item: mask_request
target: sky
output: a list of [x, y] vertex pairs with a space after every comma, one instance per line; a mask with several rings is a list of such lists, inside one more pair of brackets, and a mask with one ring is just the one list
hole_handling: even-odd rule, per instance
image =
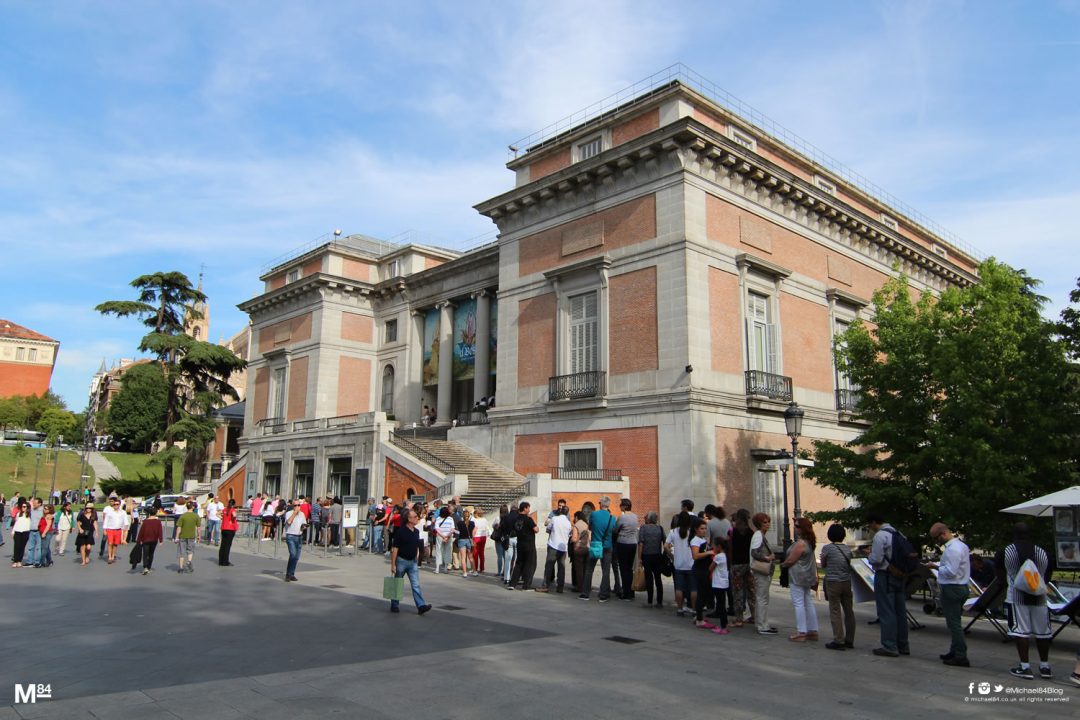
[[1080, 0], [999, 1], [641, 2], [636, 0], [444, 2], [279, 1], [39, 2], [0, 0], [0, 316], [61, 341], [52, 387], [77, 411], [85, 407], [90, 378], [102, 363], [134, 356], [143, 328], [135, 320], [101, 317], [92, 308], [108, 299], [133, 299], [132, 278], [174, 269], [203, 280], [210, 302], [211, 340], [230, 337], [247, 322], [235, 305], [261, 292], [260, 273], [268, 262], [335, 230], [463, 248], [494, 238], [495, 227], [472, 206], [513, 187], [506, 146], [662, 70], [680, 62], [963, 238], [967, 243], [1038, 278], [1056, 316], [1080, 273], [1076, 223], [1080, 200]]

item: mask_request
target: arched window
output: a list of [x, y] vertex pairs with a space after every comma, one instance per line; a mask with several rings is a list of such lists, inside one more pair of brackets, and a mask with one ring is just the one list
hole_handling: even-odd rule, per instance
[[384, 369], [382, 380], [382, 399], [381, 406], [383, 411], [387, 413], [393, 413], [394, 409], [394, 369], [392, 365], [387, 365]]
[[195, 340], [199, 340], [201, 335], [201, 328], [197, 326], [193, 328], [193, 337]]

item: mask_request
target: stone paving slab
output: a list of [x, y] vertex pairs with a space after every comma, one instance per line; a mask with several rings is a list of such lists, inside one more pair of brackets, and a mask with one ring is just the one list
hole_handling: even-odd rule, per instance
[[[639, 603], [581, 601], [574, 595], [509, 592], [494, 578], [421, 573], [425, 596], [437, 609], [421, 619], [407, 597], [399, 615], [391, 615], [380, 595], [388, 564], [379, 556], [343, 557], [305, 550], [295, 583], [283, 583], [284, 556], [273, 558], [271, 543], [255, 544], [257, 555], [240, 542], [229, 568], [216, 567], [213, 548], [198, 547], [195, 574], [179, 576], [168, 544], [159, 550], [159, 571], [147, 576], [128, 574], [126, 565], [62, 563], [42, 571], [0, 568], [0, 634], [6, 641], [0, 658], [0, 681], [52, 683], [54, 700], [0, 708], [0, 718], [298, 718], [330, 716], [456, 718], [665, 717], [678, 708], [697, 708], [722, 718], [811, 718], [1076, 717], [1080, 689], [1065, 683], [1080, 634], [1067, 629], [1052, 650], [1057, 682], [1020, 683], [1006, 673], [1016, 653], [984, 622], [969, 637], [972, 669], [945, 668], [935, 657], [949, 645], [942, 619], [918, 615], [927, 628], [912, 632], [911, 658], [883, 659], [869, 654], [877, 639], [870, 605], [858, 605], [857, 650], [834, 653], [819, 643], [796, 644], [785, 641], [794, 616], [784, 590], [773, 588], [770, 617], [782, 629], [779, 637], [761, 637], [747, 627], [723, 637], [698, 630], [672, 612], [643, 609]], [[1013, 686], [1059, 688], [1070, 703], [994, 704], [971, 703], [968, 683], [987, 681]], [[616, 634], [643, 641], [627, 645], [602, 639]], [[827, 606], [817, 602], [819, 621], [827, 629]], [[0, 684], [0, 697], [12, 702], [13, 690]]]

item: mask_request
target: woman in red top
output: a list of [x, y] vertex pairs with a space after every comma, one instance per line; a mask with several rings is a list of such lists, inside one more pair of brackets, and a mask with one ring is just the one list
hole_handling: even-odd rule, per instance
[[235, 499], [230, 499], [227, 506], [223, 512], [221, 523], [221, 542], [219, 550], [219, 566], [231, 566], [230, 557], [231, 546], [235, 535], [238, 529], [237, 512]]

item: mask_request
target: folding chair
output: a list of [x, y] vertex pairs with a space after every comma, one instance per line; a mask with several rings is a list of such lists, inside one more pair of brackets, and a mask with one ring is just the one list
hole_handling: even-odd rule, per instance
[[965, 611], [974, 616], [964, 628], [964, 633], [967, 634], [978, 619], [985, 617], [991, 623], [1001, 636], [1004, 643], [1010, 640], [1006, 627], [1004, 627], [999, 619], [993, 616], [992, 610], [1000, 606], [1004, 600], [1007, 590], [1007, 583], [1002, 582], [1000, 578], [997, 578], [987, 587], [968, 611]]
[[1073, 624], [1080, 628], [1080, 599], [1080, 595], [1079, 594], [1059, 610], [1055, 610], [1051, 607], [1052, 621], [1059, 623], [1059, 628], [1053, 632], [1052, 640], [1066, 628]]

